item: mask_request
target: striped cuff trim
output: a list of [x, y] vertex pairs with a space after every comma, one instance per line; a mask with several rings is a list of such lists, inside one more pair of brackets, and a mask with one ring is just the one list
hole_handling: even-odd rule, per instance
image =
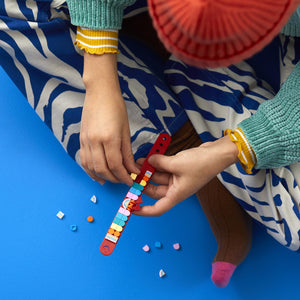
[[98, 54], [100, 55], [106, 53], [119, 53], [118, 48], [118, 30], [94, 30], [86, 29], [78, 26], [75, 44], [81, 49], [89, 53], [94, 54]]

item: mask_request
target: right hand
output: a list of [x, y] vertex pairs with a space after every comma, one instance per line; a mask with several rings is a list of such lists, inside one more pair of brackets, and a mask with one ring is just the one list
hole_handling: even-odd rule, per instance
[[130, 186], [133, 182], [129, 174], [130, 172], [139, 173], [139, 169], [135, 165], [131, 147], [129, 126], [126, 108], [120, 89], [117, 75], [115, 54], [101, 55], [97, 55], [85, 54], [84, 74], [83, 78], [86, 86], [86, 96], [82, 114], [80, 138], [80, 157], [82, 166], [89, 175], [95, 180], [102, 184], [107, 180], [114, 182], [123, 182]]
[[218, 174], [226, 168], [234, 163], [238, 162], [238, 155], [239, 151], [237, 146], [227, 135], [215, 141], [203, 143], [198, 147], [192, 148], [178, 152], [177, 154], [172, 156], [156, 155], [151, 156], [148, 161], [152, 166], [156, 168], [158, 172], [155, 172], [151, 179], [156, 185], [149, 184], [145, 189], [145, 193], [151, 197], [159, 200], [153, 205], [144, 205], [139, 211], [135, 211], [135, 215], [146, 216], [159, 216], [166, 212], [179, 203], [191, 196], [202, 188]]

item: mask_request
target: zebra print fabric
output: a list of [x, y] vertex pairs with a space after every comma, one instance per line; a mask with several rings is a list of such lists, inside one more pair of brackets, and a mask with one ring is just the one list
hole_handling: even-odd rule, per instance
[[[119, 46], [118, 69], [121, 88], [128, 112], [129, 117], [133, 151], [136, 158], [146, 155], [160, 132], [167, 132], [172, 135], [189, 119], [204, 142], [214, 140], [222, 136], [226, 128], [235, 128], [239, 122], [253, 114], [263, 101], [271, 101], [280, 86], [280, 82], [285, 80], [299, 58], [299, 40], [282, 36], [272, 46], [275, 53], [274, 57], [268, 56], [266, 60], [251, 60], [225, 68], [210, 70], [201, 70], [185, 65], [172, 56], [165, 67], [165, 79], [154, 71], [165, 66], [153, 55], [153, 66], [146, 64], [152, 53], [131, 41], [121, 38]], [[83, 66], [82, 52], [74, 46], [75, 36], [75, 29], [70, 23], [67, 5], [62, 0], [27, 0], [0, 0], [0, 64], [13, 80], [41, 119], [50, 129], [71, 157], [79, 163], [79, 136], [81, 115], [85, 94], [84, 86], [81, 78]], [[233, 165], [220, 174], [219, 178], [249, 214], [264, 226], [269, 234], [282, 244], [292, 250], [298, 250], [300, 246], [300, 202], [300, 163], [272, 170], [256, 170], [252, 175], [246, 174], [239, 164]], [[125, 17], [130, 17], [146, 10], [146, 1], [137, 1], [135, 5], [125, 9]], [[265, 69], [267, 62], [271, 66]], [[266, 73], [260, 76], [262, 69]], [[259, 67], [262, 61], [264, 68]]]
[[[81, 78], [83, 67], [82, 51], [74, 46], [75, 36], [75, 29], [70, 23], [67, 7], [62, 1], [34, 1], [0, 0], [0, 60], [2, 66], [22, 92], [36, 112], [58, 139], [69, 154], [73, 158], [80, 164], [79, 155], [79, 138], [81, 114], [85, 95], [85, 89]], [[130, 123], [133, 150], [137, 157], [146, 154], [160, 132], [173, 133], [187, 121], [187, 116], [171, 91], [159, 77], [154, 75], [150, 68], [146, 66], [141, 57], [135, 54], [131, 49], [135, 46], [133, 42], [121, 38], [119, 48], [121, 53], [118, 58], [119, 79], [123, 96], [127, 106]], [[125, 9], [125, 16], [132, 16], [145, 10], [145, 0]], [[143, 55], [152, 56], [151, 52], [143, 48]], [[150, 99], [155, 99], [155, 105], [149, 105]]]
[[[171, 58], [166, 72], [168, 84], [179, 99], [194, 127], [200, 136], [203, 142], [212, 141], [222, 137], [226, 128], [235, 129], [241, 121], [255, 113], [259, 105], [264, 101], [270, 101], [288, 76], [299, 59], [300, 53], [300, 39], [281, 35], [272, 44], [255, 58], [247, 62], [243, 62], [229, 67], [209, 70], [202, 70], [187, 66], [175, 58]], [[284, 167], [268, 170], [256, 170], [251, 174], [247, 174], [239, 163], [229, 167], [218, 176], [219, 179], [253, 218], [263, 225], [267, 232], [282, 244], [292, 250], [299, 250], [300, 242], [300, 192], [299, 188], [300, 180], [300, 163]], [[252, 65], [256, 67], [258, 63], [263, 64], [263, 69], [259, 70], [263, 78], [259, 77]], [[272, 83], [272, 87], [268, 82]]]

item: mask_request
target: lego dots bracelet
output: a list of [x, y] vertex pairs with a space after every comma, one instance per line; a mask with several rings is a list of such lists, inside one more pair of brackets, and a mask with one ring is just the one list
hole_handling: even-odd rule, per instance
[[155, 168], [149, 164], [148, 160], [151, 155], [156, 154], [164, 154], [169, 144], [170, 144], [171, 138], [168, 134], [162, 132], [158, 137], [142, 166], [140, 174], [134, 179], [134, 182], [127, 193], [105, 237], [100, 246], [100, 252], [105, 255], [110, 255], [113, 251], [122, 234], [127, 223], [133, 211], [140, 209], [140, 205], [142, 202], [141, 196], [151, 177], [155, 171]]

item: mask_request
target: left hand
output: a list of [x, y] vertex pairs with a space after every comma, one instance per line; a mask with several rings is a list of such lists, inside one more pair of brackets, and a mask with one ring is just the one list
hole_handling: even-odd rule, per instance
[[81, 163], [86, 172], [95, 180], [102, 184], [107, 180], [114, 182], [122, 182], [132, 186], [133, 181], [129, 174], [132, 172], [139, 174], [139, 170], [135, 164], [131, 146], [129, 126], [126, 107], [121, 91], [117, 71], [117, 55], [109, 53], [100, 55], [84, 53], [84, 68], [83, 79], [86, 89], [86, 95], [84, 103], [81, 122], [80, 139], [80, 155]]
[[218, 174], [232, 164], [237, 162], [238, 148], [230, 139], [227, 135], [213, 142], [208, 142], [203, 144], [198, 147], [182, 151], [173, 156], [154, 155], [149, 158], [149, 163], [159, 171], [153, 175], [152, 180], [160, 185], [157, 186], [149, 184], [144, 192], [151, 197], [159, 200], [152, 206], [147, 205], [142, 207], [141, 210], [135, 212], [136, 215], [145, 216], [159, 216], [171, 209], [174, 206], [194, 194]]

